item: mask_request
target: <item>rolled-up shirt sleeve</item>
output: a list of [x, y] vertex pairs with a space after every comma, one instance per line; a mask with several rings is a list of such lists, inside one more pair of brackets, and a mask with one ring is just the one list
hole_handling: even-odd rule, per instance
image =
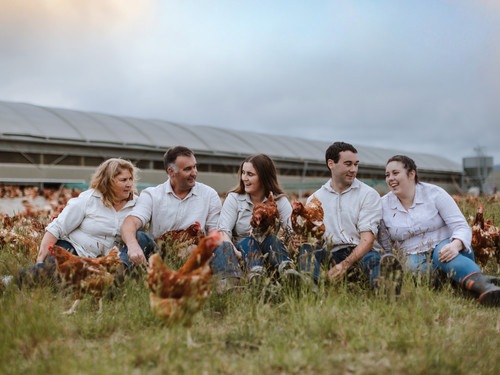
[[362, 206], [360, 210], [358, 224], [357, 224], [359, 232], [367, 232], [369, 231], [373, 233], [376, 238], [377, 236], [379, 227], [382, 216], [382, 209], [381, 200], [379, 194], [374, 190], [370, 190], [366, 195], [362, 202]]
[[458, 239], [463, 243], [465, 250], [469, 252], [471, 251], [472, 231], [461, 211], [451, 196], [446, 191], [439, 189], [439, 193], [435, 200], [435, 204], [440, 216], [452, 232], [451, 239]]
[[146, 189], [142, 191], [139, 197], [135, 206], [131, 212], [128, 216], [134, 216], [140, 219], [142, 223], [142, 228], [150, 221], [152, 216], [153, 202], [153, 197], [150, 188], [146, 188]]
[[78, 198], [69, 199], [68, 203], [58, 217], [47, 226], [46, 230], [52, 234], [58, 239], [66, 238], [70, 233], [80, 226], [85, 216], [88, 199]]

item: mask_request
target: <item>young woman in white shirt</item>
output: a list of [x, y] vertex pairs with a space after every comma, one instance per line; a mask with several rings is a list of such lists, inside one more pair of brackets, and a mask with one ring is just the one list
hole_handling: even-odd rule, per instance
[[262, 275], [264, 271], [264, 256], [267, 255], [267, 259], [271, 269], [276, 270], [285, 275], [299, 274], [291, 268], [292, 262], [284, 245], [276, 234], [270, 234], [260, 241], [253, 237], [250, 223], [254, 206], [259, 203], [266, 201], [270, 191], [273, 195], [280, 215], [280, 227], [284, 229], [290, 226], [291, 205], [278, 182], [276, 168], [271, 158], [264, 154], [256, 154], [245, 159], [241, 164], [238, 172], [239, 182], [238, 186], [228, 193], [222, 208], [218, 224], [218, 228], [223, 234], [225, 240], [223, 247], [234, 249], [232, 243], [236, 244], [236, 253], [238, 257], [242, 257], [245, 267], [249, 273], [249, 278]]
[[471, 247], [472, 231], [465, 218], [452, 198], [444, 189], [432, 184], [419, 182], [415, 163], [409, 156], [397, 155], [390, 158], [386, 165], [386, 182], [391, 191], [382, 198], [383, 216], [379, 233], [379, 241], [387, 252], [395, 250], [405, 257], [404, 263], [407, 269], [417, 274], [422, 274], [442, 271], [464, 288], [476, 294], [481, 304], [492, 306], [500, 306], [500, 288], [490, 283], [474, 261], [474, 255]]
[[[41, 242], [36, 264], [19, 271], [19, 286], [30, 278], [35, 281], [53, 274], [55, 270], [54, 258], [49, 254], [48, 248], [51, 242], [64, 248], [73, 254], [78, 256], [95, 258], [106, 255], [114, 246], [123, 247], [120, 235], [120, 227], [126, 217], [131, 211], [137, 201], [135, 167], [128, 161], [116, 157], [105, 161], [99, 166], [92, 177], [90, 189], [83, 192], [77, 197], [70, 200], [58, 217], [48, 225]], [[154, 249], [154, 241], [144, 233], [138, 231], [138, 238], [150, 254]], [[130, 265], [125, 251], [120, 251], [120, 257], [125, 264]]]

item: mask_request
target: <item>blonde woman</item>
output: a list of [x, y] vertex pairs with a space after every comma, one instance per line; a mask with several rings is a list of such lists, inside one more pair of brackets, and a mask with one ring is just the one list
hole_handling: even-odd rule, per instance
[[[55, 267], [54, 260], [48, 250], [49, 244], [54, 243], [68, 250], [74, 255], [93, 258], [106, 255], [114, 246], [123, 247], [120, 235], [120, 227], [126, 217], [135, 205], [137, 198], [135, 169], [131, 162], [118, 158], [113, 158], [105, 161], [98, 167], [91, 180], [91, 185], [89, 189], [81, 193], [78, 197], [71, 199], [58, 217], [48, 225], [40, 246], [36, 264], [20, 271], [19, 278], [20, 283], [29, 276], [35, 280], [48, 274], [53, 274]], [[148, 253], [154, 249], [154, 242], [143, 233], [137, 233]], [[120, 253], [120, 257], [124, 263], [129, 264], [126, 251], [122, 249]]]

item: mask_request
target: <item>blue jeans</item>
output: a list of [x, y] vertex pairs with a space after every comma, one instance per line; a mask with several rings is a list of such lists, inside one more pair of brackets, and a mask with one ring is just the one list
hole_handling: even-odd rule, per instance
[[[346, 259], [351, 253], [355, 246], [350, 247], [338, 250], [339, 251], [330, 251], [318, 246], [313, 246], [310, 244], [303, 244], [300, 249], [299, 256], [299, 271], [311, 274], [314, 280], [317, 282], [319, 278], [321, 265], [324, 264], [329, 268], [330, 268]], [[372, 287], [374, 286], [374, 281], [379, 277], [379, 266], [381, 257], [379, 253], [373, 250], [371, 250], [361, 258], [358, 262], [362, 270], [368, 278]]]
[[[55, 258], [48, 254], [44, 261], [27, 267], [22, 269], [18, 273], [18, 284], [21, 289], [22, 284], [31, 283], [39, 283], [44, 280], [57, 280], [57, 271], [55, 262]], [[56, 245], [61, 247], [67, 250], [74, 255], [78, 255], [76, 251], [70, 242], [63, 240], [57, 240]]]
[[210, 264], [213, 275], [223, 279], [229, 277], [242, 278], [242, 271], [235, 253], [231, 242], [223, 242], [214, 250], [214, 257], [211, 259]]
[[[141, 231], [137, 231], [136, 236], [139, 245], [143, 251], [145, 258], [149, 259], [150, 255], [155, 251], [156, 245], [152, 237], [145, 233]], [[122, 261], [126, 266], [130, 268], [134, 266], [132, 262], [128, 259], [128, 248], [129, 247], [125, 246], [119, 250], [120, 252], [119, 256]]]
[[261, 244], [252, 237], [247, 237], [238, 243], [236, 247], [242, 254], [244, 264], [246, 269], [251, 270], [254, 266], [261, 267], [264, 265], [264, 255], [267, 255], [268, 261], [272, 267], [277, 269], [284, 262], [293, 263], [285, 247], [276, 235], [268, 235]]
[[441, 242], [430, 252], [408, 255], [404, 266], [416, 274], [432, 273], [437, 271], [441, 271], [445, 273], [456, 282], [461, 283], [464, 278], [468, 275], [475, 272], [482, 272], [475, 262], [473, 252], [460, 251], [458, 255], [454, 259], [449, 262], [441, 262], [438, 260], [439, 256], [439, 252], [443, 246], [451, 242], [449, 238]]

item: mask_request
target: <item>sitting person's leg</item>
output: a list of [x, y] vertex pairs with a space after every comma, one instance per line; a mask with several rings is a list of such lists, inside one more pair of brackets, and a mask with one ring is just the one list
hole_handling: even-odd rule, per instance
[[467, 275], [474, 273], [481, 272], [481, 270], [477, 264], [474, 261], [473, 252], [469, 253], [465, 251], [461, 251], [455, 258], [448, 262], [443, 262], [439, 261], [439, 252], [442, 248], [442, 247], [451, 242], [449, 239], [440, 242], [433, 250], [432, 255], [432, 260], [436, 267], [446, 273], [449, 277], [455, 281], [460, 284]]
[[[23, 285], [25, 286], [33, 284], [37, 284], [44, 281], [53, 281], [57, 280], [57, 271], [55, 263], [55, 259], [49, 253], [44, 261], [27, 267], [22, 269], [18, 273], [17, 283], [20, 289]], [[78, 256], [73, 246], [70, 242], [63, 240], [57, 240], [56, 245], [61, 247], [67, 250], [72, 254]]]
[[214, 250], [214, 255], [210, 262], [211, 267], [213, 275], [223, 279], [230, 277], [241, 278], [242, 276], [242, 272], [231, 242], [223, 242]]
[[[136, 236], [139, 245], [143, 251], [145, 257], [147, 260], [154, 251], [155, 253], [156, 245], [152, 237], [145, 233], [141, 231], [137, 231]], [[126, 245], [119, 250], [120, 254], [120, 258], [124, 264], [128, 267], [132, 267], [133, 266], [132, 262], [128, 259], [128, 249]]]
[[323, 248], [319, 246], [314, 246], [308, 243], [305, 243], [301, 245], [299, 252], [299, 256], [298, 267], [302, 274], [307, 274], [313, 278], [316, 283], [319, 280], [321, 265], [329, 259], [329, 252]]
[[247, 271], [262, 270], [263, 266], [263, 255], [261, 251], [260, 247], [257, 241], [252, 237], [247, 237], [236, 245], [237, 249], [241, 252], [244, 265]]
[[404, 262], [404, 266], [406, 270], [411, 272], [415, 275], [430, 278], [433, 273], [437, 270], [437, 266], [432, 262], [432, 254], [428, 252], [421, 252], [423, 253], [411, 254], [407, 255]]
[[268, 260], [274, 268], [282, 267], [286, 264], [293, 265], [293, 263], [287, 250], [284, 244], [280, 240], [276, 235], [270, 235], [265, 238], [260, 247], [262, 253], [268, 255]]
[[436, 246], [433, 252], [433, 261], [436, 266], [447, 274], [447, 275], [466, 289], [476, 294], [481, 304], [489, 306], [500, 306], [500, 288], [490, 282], [486, 276], [482, 272], [478, 265], [473, 260], [473, 255], [465, 251], [461, 251], [455, 258], [448, 262], [443, 262], [439, 261], [439, 252], [443, 246], [450, 242], [450, 240], [444, 240]]
[[379, 278], [380, 271], [380, 267], [381, 255], [377, 251], [371, 250], [360, 259], [359, 262], [360, 266], [364, 273], [368, 278], [372, 289], [375, 285], [375, 281]]

